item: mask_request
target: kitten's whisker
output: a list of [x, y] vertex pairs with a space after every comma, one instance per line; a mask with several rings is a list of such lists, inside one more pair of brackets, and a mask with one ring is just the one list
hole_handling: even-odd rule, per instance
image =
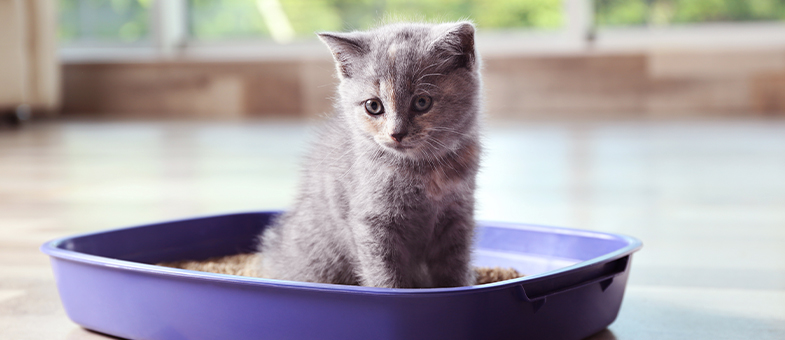
[[435, 66], [440, 65], [442, 65], [441, 64], [437, 62], [430, 65], [423, 69], [417, 71], [418, 75], [419, 73], [424, 72], [430, 69]]
[[427, 90], [423, 89], [419, 89], [416, 91], [423, 93], [428, 94], [426, 95], [432, 96], [432, 94]]
[[447, 146], [445, 145], [437, 139], [433, 137], [429, 137], [430, 141], [431, 140], [438, 145], [446, 149], [447, 149]]
[[443, 170], [442, 162], [440, 161], [438, 156], [435, 155], [433, 151], [429, 151], [429, 156], [428, 161], [430, 165], [430, 168], [434, 170], [440, 172], [446, 179], [446, 174]]
[[460, 132], [456, 130], [447, 128], [439, 127], [433, 127], [428, 130], [429, 131], [433, 131], [448, 132], [464, 136], [472, 138], [473, 136], [470, 135], [465, 133]]
[[429, 85], [434, 88], [438, 88], [438, 87], [432, 84], [428, 83], [424, 83], [417, 86], [416, 91], [422, 92], [428, 94], [429, 96], [433, 96], [432, 95], [427, 89], [420, 87], [420, 85]]
[[[444, 164], [448, 167], [453, 170], [456, 170], [452, 163], [448, 160], [443, 158], [448, 156], [446, 155], [441, 157], [442, 160], [444, 160]], [[437, 139], [433, 137], [428, 137], [435, 143], [436, 143], [441, 146], [445, 149], [449, 150], [449, 148], [443, 143]], [[458, 159], [458, 157], [449, 157], [452, 159]]]
[[417, 83], [424, 79], [424, 78], [432, 76], [441, 76], [444, 74], [440, 73], [430, 73], [421, 76], [415, 80], [415, 83]]
[[437, 68], [442, 66], [448, 62], [451, 61], [449, 58], [446, 58], [444, 59], [440, 62], [438, 63]]
[[[435, 168], [439, 169], [446, 178], [446, 172], [445, 174], [442, 167], [446, 165], [441, 157], [436, 154], [435, 149], [436, 149], [435, 145], [431, 143], [431, 140], [427, 139], [423, 140], [430, 146], [433, 148], [428, 150], [430, 151], [429, 155], [430, 154], [429, 160], [437, 161], [435, 162], [442, 166], [435, 166], [435, 163], [434, 166]], [[430, 163], [433, 164], [433, 162]]]

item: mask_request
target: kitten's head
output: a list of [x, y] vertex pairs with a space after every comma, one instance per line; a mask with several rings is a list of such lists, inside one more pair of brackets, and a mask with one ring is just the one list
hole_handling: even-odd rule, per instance
[[319, 35], [332, 51], [340, 79], [338, 106], [357, 136], [375, 141], [384, 150], [399, 156], [413, 159], [432, 158], [457, 149], [463, 140], [476, 138], [480, 86], [479, 69], [474, 46], [474, 27], [469, 22], [445, 24], [394, 24], [366, 32], [336, 33], [323, 33]]

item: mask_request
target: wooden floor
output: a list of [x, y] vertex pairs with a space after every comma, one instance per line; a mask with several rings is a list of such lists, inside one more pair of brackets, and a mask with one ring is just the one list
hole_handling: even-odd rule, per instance
[[[634, 256], [627, 294], [617, 322], [591, 339], [785, 339], [785, 120], [704, 120], [700, 121], [490, 122], [485, 136], [486, 153], [478, 190], [478, 218], [564, 226], [628, 234], [643, 239], [644, 249]], [[18, 130], [0, 129], [0, 339], [107, 339], [79, 328], [67, 318], [60, 304], [48, 260], [37, 248], [46, 240], [71, 234], [192, 216], [238, 211], [285, 208], [291, 202], [297, 180], [298, 161], [309, 139], [310, 125], [299, 122], [150, 122], [67, 120], [35, 123]]]

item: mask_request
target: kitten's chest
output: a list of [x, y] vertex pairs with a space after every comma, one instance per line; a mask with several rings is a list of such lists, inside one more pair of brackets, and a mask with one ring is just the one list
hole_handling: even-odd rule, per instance
[[391, 167], [379, 172], [378, 177], [365, 187], [370, 189], [369, 194], [375, 196], [374, 201], [403, 206], [411, 205], [422, 208], [437, 207], [447, 201], [470, 190], [471, 185], [466, 178], [457, 173], [454, 169], [448, 169], [437, 167], [425, 169], [408, 170]]
[[446, 157], [441, 157], [439, 161], [406, 163], [402, 164], [390, 163], [381, 164], [369, 162], [359, 162], [360, 166], [355, 174], [361, 183], [353, 188], [365, 203], [369, 203], [374, 206], [388, 207], [410, 211], [439, 209], [439, 206], [446, 205], [455, 200], [465, 199], [472, 196], [478, 160], [476, 148], [463, 148], [462, 152]]
[[466, 179], [459, 176], [451, 171], [453, 169], [436, 169], [428, 174], [422, 177], [421, 184], [424, 189], [423, 192], [425, 197], [429, 200], [436, 202], [441, 202], [450, 197], [463, 192], [467, 190], [467, 186]]

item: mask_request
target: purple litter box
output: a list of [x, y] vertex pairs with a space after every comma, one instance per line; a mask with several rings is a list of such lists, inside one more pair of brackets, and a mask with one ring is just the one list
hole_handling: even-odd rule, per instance
[[618, 314], [629, 272], [631, 254], [641, 248], [641, 242], [631, 237], [604, 233], [550, 227], [490, 222], [478, 222], [474, 265], [512, 267], [529, 276], [496, 283], [467, 287], [428, 289], [390, 289], [261, 279], [160, 267], [151, 264], [165, 261], [196, 260], [254, 251], [256, 237], [276, 213], [260, 212], [201, 218], [121, 229], [59, 239], [44, 244], [41, 250], [50, 256], [61, 298], [69, 318], [86, 328], [119, 337], [134, 339], [445, 339], [582, 339], [607, 327]]

